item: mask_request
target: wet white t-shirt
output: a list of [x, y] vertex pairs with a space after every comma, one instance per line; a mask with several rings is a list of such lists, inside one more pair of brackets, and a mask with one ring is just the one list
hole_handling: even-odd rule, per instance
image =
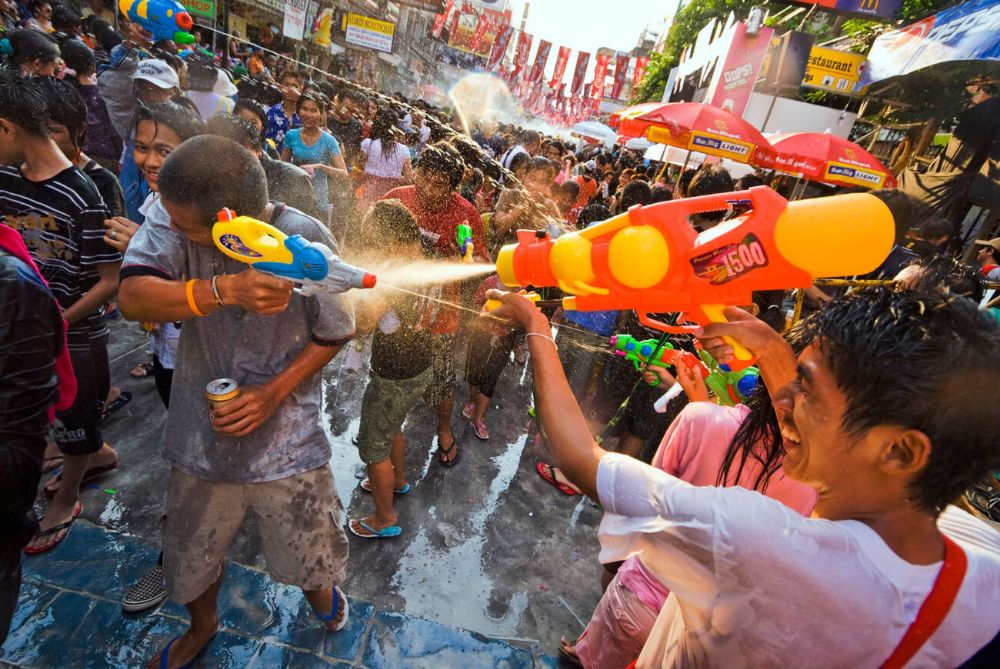
[[361, 150], [366, 154], [365, 173], [374, 176], [393, 179], [402, 178], [402, 172], [405, 162], [410, 159], [410, 153], [406, 146], [394, 141], [394, 146], [387, 156], [383, 153], [381, 139], [372, 140], [366, 138], [361, 143]]
[[[779, 502], [741, 488], [696, 487], [631, 458], [609, 453], [600, 462], [597, 478], [598, 495], [607, 512], [600, 527], [601, 562], [619, 561], [642, 551], [643, 564], [671, 591], [640, 657], [638, 668], [695, 667], [877, 668], [887, 659], [914, 619], [942, 565], [910, 565], [894, 553], [869, 526], [857, 521], [830, 521], [805, 518]], [[955, 602], [941, 626], [906, 667], [958, 667], [994, 637], [1000, 624], [1000, 556], [960, 541], [968, 557], [968, 569]]]

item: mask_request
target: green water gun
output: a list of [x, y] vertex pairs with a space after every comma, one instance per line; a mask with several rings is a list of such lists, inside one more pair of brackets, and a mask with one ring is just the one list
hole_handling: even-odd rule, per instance
[[469, 263], [473, 261], [474, 245], [472, 239], [472, 230], [470, 225], [464, 223], [458, 225], [456, 229], [456, 240], [463, 262]]
[[[618, 334], [611, 337], [610, 343], [615, 354], [632, 362], [637, 371], [641, 371], [647, 366], [674, 367], [678, 365], [693, 366], [699, 369], [703, 378], [707, 378], [709, 371], [693, 354], [687, 351], [676, 349], [668, 342], [664, 342], [657, 353], [657, 347], [659, 343], [657, 339], [638, 340], [633, 336], [625, 334]], [[659, 385], [659, 378], [655, 377], [649, 384], [654, 387]], [[657, 356], [651, 359], [655, 351]]]
[[738, 371], [733, 371], [726, 365], [721, 365], [704, 349], [698, 348], [698, 355], [709, 372], [705, 380], [705, 384], [716, 397], [719, 404], [725, 406], [732, 406], [743, 403], [755, 392], [760, 382], [759, 370], [753, 366], [747, 367]]

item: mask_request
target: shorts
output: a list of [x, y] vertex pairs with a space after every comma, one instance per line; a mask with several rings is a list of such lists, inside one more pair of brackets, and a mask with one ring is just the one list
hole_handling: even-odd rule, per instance
[[470, 385], [475, 386], [485, 397], [493, 397], [499, 378], [509, 362], [512, 349], [518, 333], [514, 331], [504, 335], [495, 335], [491, 333], [480, 331], [475, 331], [470, 340], [466, 368], [466, 379]]
[[309, 590], [328, 590], [345, 580], [348, 551], [348, 541], [341, 524], [343, 512], [329, 465], [290, 477], [262, 483], [217, 482], [198, 478], [171, 468], [167, 493], [163, 568], [169, 595], [178, 604], [188, 604], [207, 590], [220, 576], [225, 556], [249, 509], [255, 515], [268, 572], [275, 581]]
[[658, 612], [654, 612], [622, 584], [616, 575], [602, 596], [585, 630], [576, 643], [576, 651], [584, 667], [625, 667], [638, 658], [657, 618]]
[[360, 426], [357, 443], [360, 459], [366, 464], [373, 464], [384, 461], [390, 457], [392, 437], [401, 430], [407, 414], [419, 400], [433, 378], [433, 369], [429, 367], [421, 373], [409, 379], [397, 380], [384, 379], [374, 374], [370, 375], [368, 384], [362, 401]]
[[430, 334], [433, 375], [432, 380], [424, 393], [424, 399], [429, 405], [436, 407], [453, 397], [456, 378], [454, 367], [454, 350], [457, 337], [456, 333]]
[[96, 452], [102, 447], [103, 439], [100, 429], [103, 408], [110, 389], [110, 373], [107, 346], [107, 337], [91, 340], [91, 347], [88, 351], [70, 350], [69, 354], [77, 379], [77, 392], [73, 405], [64, 411], [56, 412], [53, 428], [53, 439], [63, 455], [86, 455]]

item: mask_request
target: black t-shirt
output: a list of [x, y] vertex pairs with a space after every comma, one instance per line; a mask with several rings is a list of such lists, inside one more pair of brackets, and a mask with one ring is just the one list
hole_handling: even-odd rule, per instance
[[338, 122], [332, 115], [328, 119], [328, 127], [336, 139], [340, 142], [348, 169], [352, 168], [356, 163], [360, 149], [360, 145], [363, 138], [363, 125], [358, 119], [352, 118], [345, 123]]
[[387, 334], [376, 328], [372, 343], [371, 370], [379, 377], [391, 380], [403, 380], [412, 378], [420, 374], [430, 366], [432, 361], [430, 332], [428, 328], [421, 327], [421, 319], [426, 310], [425, 300], [418, 298], [408, 298], [393, 302], [393, 309], [401, 324], [392, 334]]
[[[94, 183], [77, 168], [72, 166], [45, 181], [31, 182], [24, 178], [17, 167], [0, 166], [0, 216], [6, 224], [20, 231], [27, 247], [59, 304], [65, 310], [74, 304], [99, 281], [98, 264], [121, 262], [121, 254], [103, 241], [105, 231], [104, 220], [109, 217], [109, 212]], [[108, 336], [107, 318], [102, 307], [70, 326], [67, 332], [68, 348], [79, 351], [90, 350], [90, 340]]]
[[84, 173], [95, 185], [111, 215], [125, 217], [126, 212], [123, 189], [114, 173], [92, 160], [83, 167]]
[[0, 248], [0, 449], [14, 449], [23, 453], [40, 466], [45, 446], [44, 437], [48, 430], [48, 410], [56, 401], [58, 394], [55, 362], [62, 348], [63, 321], [58, 305], [32, 268]]

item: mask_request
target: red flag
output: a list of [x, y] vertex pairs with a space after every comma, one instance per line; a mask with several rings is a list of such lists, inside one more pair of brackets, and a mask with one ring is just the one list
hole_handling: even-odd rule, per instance
[[527, 63], [528, 57], [533, 39], [532, 35], [522, 31], [519, 35], [513, 62], [513, 69], [511, 75], [512, 80], [518, 77]]
[[611, 99], [619, 99], [624, 84], [629, 61], [629, 56], [620, 54], [616, 58], [615, 72], [611, 94]]
[[649, 61], [649, 56], [641, 57], [636, 59], [635, 69], [632, 82], [634, 88], [640, 85], [644, 77]]
[[476, 26], [469, 41], [469, 50], [475, 53], [479, 51], [482, 40], [488, 28], [491, 28], [491, 19], [485, 13], [478, 15]]
[[568, 61], [570, 52], [570, 47], [560, 46], [557, 53], [557, 58], [555, 63], [555, 67], [550, 86], [557, 87], [562, 81]]
[[435, 15], [432, 25], [432, 35], [436, 38], [440, 38], [443, 29], [450, 15], [454, 9], [454, 5], [453, 0], [448, 0], [448, 2], [443, 13]]
[[573, 96], [579, 95], [582, 91], [587, 68], [589, 62], [590, 54], [586, 52], [578, 52], [578, 55], [569, 93]]
[[449, 42], [453, 41], [457, 33], [462, 13], [464, 13], [456, 7], [447, 23], [449, 35]]
[[487, 63], [487, 72], [493, 72], [501, 62], [507, 50], [514, 28], [509, 24], [502, 27], [498, 33], [492, 47]]
[[593, 81], [591, 89], [591, 97], [598, 101], [604, 97], [605, 82], [610, 55], [606, 54], [598, 54], [595, 63], [595, 69]]
[[530, 71], [529, 80], [533, 82], [542, 80], [544, 69], [552, 44], [548, 40], [540, 40], [537, 49], [534, 63]]

